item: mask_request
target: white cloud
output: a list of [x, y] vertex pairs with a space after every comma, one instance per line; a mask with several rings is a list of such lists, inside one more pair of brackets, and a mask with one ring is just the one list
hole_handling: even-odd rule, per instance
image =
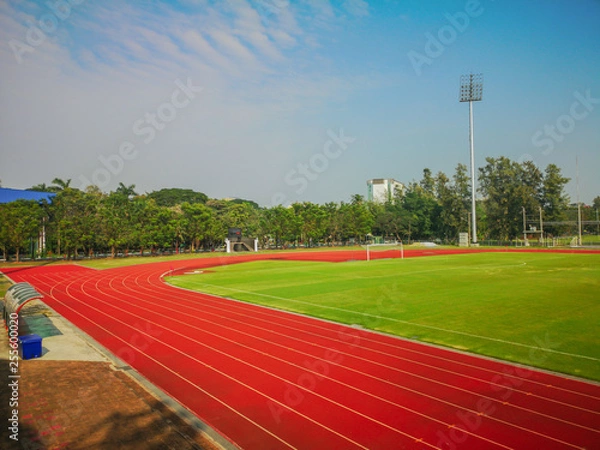
[[369, 16], [369, 4], [363, 0], [346, 0], [344, 3], [344, 8], [351, 14], [358, 17], [364, 17]]
[[[181, 50], [171, 39], [169, 35], [164, 33], [155, 31], [151, 29], [142, 26], [138, 26], [131, 31], [138, 33], [138, 36], [143, 37], [145, 42], [146, 46], [156, 52], [161, 53], [165, 56], [173, 57], [171, 56], [180, 57], [181, 55]], [[148, 56], [146, 54], [139, 56]], [[138, 55], [133, 55], [137, 57]]]
[[307, 0], [307, 3], [313, 11], [318, 18], [330, 20], [335, 16], [334, 10], [332, 6], [328, 0]]
[[185, 31], [179, 36], [196, 56], [201, 59], [207, 64], [217, 70], [219, 70], [230, 75], [236, 76], [240, 74], [239, 67], [227, 57], [213, 48], [213, 47], [202, 35], [199, 31], [190, 29]]
[[274, 42], [278, 44], [283, 48], [292, 48], [297, 44], [297, 40], [293, 36], [286, 32], [280, 29], [276, 29], [278, 30], [273, 30], [269, 31], [269, 35], [271, 36]]
[[233, 33], [251, 45], [263, 54], [273, 60], [279, 61], [283, 59], [282, 54], [270, 40], [262, 23], [260, 16], [257, 11], [252, 8], [246, 3], [242, 1], [235, 10], [236, 17], [233, 24]]
[[[136, 185], [143, 191], [184, 184], [215, 196], [241, 195], [267, 203], [297, 159], [296, 153], [317, 150], [322, 145], [320, 133], [333, 125], [314, 117], [310, 126], [304, 120], [331, 100], [344, 95], [352, 89], [352, 82], [318, 75], [321, 67], [302, 46], [319, 40], [303, 29], [305, 17], [291, 2], [267, 20], [247, 3], [205, 5], [184, 15], [163, 4], [155, 5], [159, 12], [120, 3], [116, 8], [111, 1], [104, 3], [86, 2], [57, 33], [25, 57], [23, 64], [18, 64], [7, 44], [0, 46], [0, 66], [4, 67], [0, 85], [0, 166], [2, 183], [16, 187], [26, 187], [55, 178], [72, 178], [77, 186], [81, 177], [90, 178], [102, 166], [98, 158], [116, 154], [121, 143], [128, 141], [135, 143], [139, 152], [137, 159], [127, 164], [105, 189], [114, 189], [119, 182]], [[206, 89], [148, 144], [132, 132], [132, 124], [170, 100], [177, 79], [188, 79]], [[13, 37], [24, 39], [27, 29], [24, 22], [32, 13], [0, 1], [0, 42], [6, 43]], [[225, 157], [244, 162], [226, 174], [222, 169]], [[325, 7], [320, 14], [334, 20]]]
[[224, 29], [215, 29], [217, 28], [209, 30], [208, 33], [217, 47], [234, 57], [243, 59], [243, 60], [256, 62], [256, 58], [252, 52], [245, 46], [241, 43], [239, 39], [232, 35]]

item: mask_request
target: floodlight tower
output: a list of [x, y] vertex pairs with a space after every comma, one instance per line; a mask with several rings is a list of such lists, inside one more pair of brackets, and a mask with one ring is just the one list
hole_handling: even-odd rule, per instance
[[474, 146], [473, 139], [473, 112], [472, 105], [473, 101], [482, 101], [483, 79], [483, 74], [471, 74], [461, 76], [460, 97], [459, 102], [469, 102], [469, 130], [470, 152], [471, 189], [472, 205], [472, 241], [473, 245], [477, 245], [476, 203], [475, 196], [476, 189], [475, 178]]

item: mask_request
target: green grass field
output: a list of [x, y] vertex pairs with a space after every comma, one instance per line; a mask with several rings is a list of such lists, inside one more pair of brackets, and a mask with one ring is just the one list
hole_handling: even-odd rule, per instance
[[598, 235], [583, 235], [582, 238], [582, 243], [585, 244], [600, 244], [600, 236]]
[[475, 254], [339, 263], [264, 261], [218, 267], [204, 273], [170, 278], [169, 282], [178, 286], [360, 326], [417, 340], [437, 344], [600, 381], [600, 255], [519, 253], [482, 253]]
[[10, 287], [11, 283], [7, 278], [2, 275], [0, 275], [0, 299], [4, 298], [6, 292], [9, 287]]

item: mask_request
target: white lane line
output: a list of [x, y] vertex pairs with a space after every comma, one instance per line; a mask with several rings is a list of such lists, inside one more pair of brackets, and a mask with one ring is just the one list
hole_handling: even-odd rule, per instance
[[[82, 303], [84, 305], [96, 311], [112, 320], [116, 321], [137, 332], [147, 336], [152, 340], [159, 342], [186, 357], [193, 360], [207, 368], [216, 372], [267, 399], [291, 411], [301, 417], [355, 445], [361, 448], [368, 449], [357, 442], [342, 434], [320, 423], [308, 416], [284, 404], [234, 377], [183, 352], [178, 348], [173, 346], [142, 330], [135, 328], [129, 323], [116, 318], [108, 314], [102, 310], [88, 304]], [[262, 371], [282, 380], [284, 379], [279, 376], [272, 374], [238, 358], [232, 356], [209, 345], [193, 339], [165, 326], [119, 308], [122, 313], [135, 317], [164, 329], [174, 334], [178, 335], [214, 351], [229, 357], [249, 366]], [[267, 429], [261, 426], [240, 412], [230, 407], [230, 408], [279, 440], [286, 442]], [[118, 301], [123, 299], [106, 293], [97, 287], [100, 280], [98, 280], [95, 287], [104, 297], [108, 297]], [[109, 306], [115, 307], [114, 303], [112, 303], [96, 298], [96, 302], [100, 302]], [[94, 298], [85, 291], [84, 284], [80, 287], [84, 294], [90, 298]], [[109, 286], [114, 290], [112, 286], [113, 277], [109, 282]], [[146, 354], [128, 344], [132, 348], [146, 355]], [[219, 402], [225, 404], [224, 402], [219, 400]], [[291, 447], [291, 444], [285, 443]]]
[[[549, 384], [522, 377], [473, 365], [447, 358], [403, 347], [395, 346], [377, 340], [366, 338], [363, 335], [362, 339], [396, 349], [447, 362], [455, 365], [459, 365], [474, 369], [478, 371], [482, 371], [508, 378], [519, 380], [542, 387], [547, 388]], [[430, 365], [423, 362], [399, 356], [374, 349], [368, 348], [364, 348], [366, 350], [399, 360], [406, 361], [463, 377], [491, 384], [505, 390], [506, 386], [463, 374], [463, 373]], [[246, 311], [249, 306], [269, 311], [261, 314], [267, 317], [266, 319], [259, 319], [263, 322], [271, 323], [273, 318], [269, 316], [270, 309], [257, 305], [253, 305], [237, 300], [212, 296], [212, 298], [203, 298], [204, 301], [208, 300], [212, 303], [220, 304], [216, 299], [243, 304], [245, 308], [236, 308]], [[530, 395], [552, 402], [560, 404], [594, 414], [600, 414], [600, 412], [590, 410], [571, 403], [564, 402], [550, 397], [537, 394], [533, 394], [513, 387], [512, 391], [523, 394]], [[277, 324], [281, 327], [326, 339], [332, 340], [336, 342], [343, 342], [334, 338], [287, 325]], [[551, 388], [561, 391], [580, 396], [584, 396], [597, 400], [597, 397], [576, 391], [555, 386]], [[296, 320], [279, 317], [283, 320], [287, 320], [308, 327], [321, 329], [329, 332], [333, 330], [324, 327], [311, 324], [307, 324]], [[218, 307], [206, 305], [220, 311], [224, 311], [244, 317], [249, 317], [256, 320], [255, 316], [244, 314]], [[248, 322], [238, 321], [238, 322], [285, 336], [304, 342], [300, 339], [281, 333], [276, 332], [270, 328], [266, 329], [253, 325], [248, 324]], [[176, 288], [195, 295], [204, 295], [199, 292], [173, 286]], [[193, 308], [188, 305], [181, 305], [195, 310], [205, 312], [207, 311], [197, 308]], [[210, 313], [218, 317], [224, 317], [214, 313]], [[477, 355], [468, 355], [473, 358], [477, 358]], [[165, 301], [164, 297], [160, 297], [162, 303]], [[179, 303], [170, 301], [170, 303], [180, 305]], [[155, 293], [157, 290], [147, 290]], [[296, 317], [293, 313], [289, 317]], [[228, 320], [236, 320], [229, 317]], [[502, 363], [506, 365], [510, 365], [510, 363]], [[283, 310], [276, 310], [281, 313]]]
[[[444, 383], [427, 377], [421, 376], [364, 358], [345, 352], [338, 352], [354, 358], [359, 359], [408, 375], [409, 375], [447, 387], [454, 389], [479, 397], [488, 399], [493, 402], [504, 405], [506, 402], [471, 391]], [[444, 403], [453, 407], [478, 414], [479, 412], [441, 399], [428, 394], [389, 382], [349, 367], [336, 364], [341, 367], [387, 383], [416, 394]], [[594, 432], [599, 432], [597, 430], [569, 421], [510, 403], [510, 406], [523, 411], [534, 414], [572, 426], [588, 430]], [[228, 329], [235, 333], [243, 334], [253, 338], [259, 340], [287, 349], [286, 347], [241, 331], [212, 321], [179, 311], [179, 314], [198, 320], [209, 323], [222, 328]], [[171, 320], [218, 337], [249, 349], [250, 350], [256, 350], [254, 348], [217, 334], [209, 332], [202, 328], [192, 325], [188, 322], [181, 321], [172, 317]], [[314, 343], [282, 334], [276, 333], [280, 335], [306, 344], [325, 349], [326, 348]], [[535, 433], [536, 431], [520, 427], [517, 425], [494, 418], [502, 423]], [[264, 352], [258, 352], [260, 353], [293, 365], [295, 364]], [[298, 350], [294, 350], [295, 352], [309, 356], [315, 359], [321, 359], [310, 354], [302, 352]], [[568, 407], [578, 408], [572, 405], [550, 399], [550, 400]], [[250, 325], [246, 322], [238, 321], [221, 316], [215, 315], [241, 324]], [[271, 330], [252, 325], [249, 326], [265, 331], [272, 332]], [[158, 306], [158, 304], [144, 299], [143, 302], [151, 305]], [[122, 284], [127, 291], [136, 292], [135, 290], [126, 286], [124, 282]], [[140, 308], [150, 312], [155, 310], [141, 307]], [[521, 392], [522, 395], [533, 396], [533, 394]], [[379, 399], [379, 397], [373, 394], [366, 392], [367, 394]], [[136, 284], [139, 288], [139, 276], [135, 281]], [[584, 410], [584, 411], [596, 414], [596, 411]], [[422, 364], [427, 367], [437, 369], [436, 367]], [[494, 384], [505, 389], [505, 385]], [[546, 398], [539, 396], [534, 396], [545, 400]], [[463, 376], [467, 378], [475, 379], [477, 378]], [[304, 366], [299, 368], [307, 370]], [[459, 372], [455, 374], [462, 376]], [[488, 383], [483, 380], [480, 381]]]
[[[225, 407], [263, 431], [273, 437], [278, 441], [290, 448], [295, 449], [297, 448], [288, 443], [228, 404], [183, 376], [173, 370], [148, 354], [134, 347], [118, 335], [89, 318], [68, 304], [60, 300], [54, 295], [52, 295], [53, 299], [62, 306], [77, 315], [82, 317], [85, 321], [89, 322], [106, 333], [122, 342], [126, 346], [139, 353], [171, 373], [207, 396], [221, 404]], [[129, 328], [147, 336], [153, 340], [158, 340], [144, 331], [135, 329], [125, 322], [121, 321], [106, 313], [80, 300], [69, 292], [71, 285], [79, 280], [74, 280], [65, 287], [64, 295], [68, 297], [84, 307], [91, 308], [113, 320], [119, 322]], [[237, 382], [235, 379], [215, 369], [188, 355], [181, 352], [180, 349], [173, 347], [161, 341], [162, 344], [212, 370]], [[176, 397], [184, 406], [193, 411], [193, 408], [187, 406], [185, 400]], [[81, 289], [89, 299], [97, 300], [92, 297]], [[164, 389], [168, 390], [167, 386], [160, 386]], [[245, 386], [240, 381], [240, 385]], [[252, 387], [248, 389], [254, 390]], [[256, 392], [262, 395], [259, 391]]]
[[308, 305], [357, 315], [400, 323], [454, 334], [496, 342], [552, 353], [600, 362], [600, 358], [596, 358], [584, 355], [575, 354], [551, 349], [543, 348], [515, 342], [453, 330], [427, 325], [420, 324], [413, 322], [367, 313], [355, 311], [337, 307], [322, 305], [315, 303], [294, 299], [287, 298], [238, 289], [220, 286], [207, 283], [202, 283], [198, 285], [204, 285], [241, 293], [280, 300]]
[[[118, 308], [124, 313], [156, 326], [164, 329], [174, 334], [178, 335], [207, 348], [237, 361], [280, 380], [287, 384], [291, 384], [304, 391], [320, 398], [350, 412], [360, 416], [375, 423], [416, 441], [416, 437], [395, 428], [387, 424], [327, 397], [310, 390], [303, 386], [292, 382], [276, 374], [255, 365], [247, 361], [243, 360], [198, 340], [192, 338], [177, 331], [155, 322], [137, 314]], [[297, 414], [333, 433], [357, 445], [363, 447], [359, 444], [346, 436], [307, 416], [290, 407], [286, 407]], [[103, 291], [100, 287], [95, 286], [104, 296], [117, 300], [120, 298]], [[157, 311], [137, 306], [135, 307], [146, 311], [150, 313], [155, 313]], [[230, 340], [216, 334], [207, 332], [195, 326], [200, 331], [205, 332], [226, 340]], [[109, 285], [114, 292], [120, 292], [113, 287], [111, 278]], [[416, 413], [435, 421], [439, 420], [420, 413]], [[171, 319], [184, 325], [189, 325], [188, 323], [171, 318]], [[97, 300], [109, 306], [113, 304], [99, 299]], [[268, 395], [256, 390], [259, 393], [267, 398], [272, 399]], [[252, 349], [269, 357], [273, 357], [272, 356], [254, 349]], [[164, 341], [154, 338], [156, 340], [168, 346]], [[435, 448], [426, 442], [421, 442], [425, 445]], [[448, 426], [449, 424], [440, 421], [443, 425]], [[305, 367], [296, 366], [304, 371]], [[142, 331], [129, 326], [137, 331], [142, 332]], [[400, 407], [409, 411], [409, 408]], [[229, 377], [232, 379], [237, 380], [235, 377]], [[501, 444], [497, 444], [503, 447], [508, 448]], [[275, 403], [282, 404], [276, 400]], [[121, 322], [119, 319], [113, 319]]]

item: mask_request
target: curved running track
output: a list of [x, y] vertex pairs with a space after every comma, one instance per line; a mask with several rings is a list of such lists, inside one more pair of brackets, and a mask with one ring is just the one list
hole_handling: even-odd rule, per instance
[[[600, 384], [589, 383], [315, 319], [171, 287], [162, 281], [163, 274], [264, 258], [342, 261], [364, 258], [364, 252], [304, 253], [201, 259], [150, 264], [99, 271], [73, 265], [2, 269], [15, 281], [28, 281], [45, 296], [44, 301], [242, 449], [459, 449], [600, 449]], [[377, 252], [373, 257], [394, 256]]]

